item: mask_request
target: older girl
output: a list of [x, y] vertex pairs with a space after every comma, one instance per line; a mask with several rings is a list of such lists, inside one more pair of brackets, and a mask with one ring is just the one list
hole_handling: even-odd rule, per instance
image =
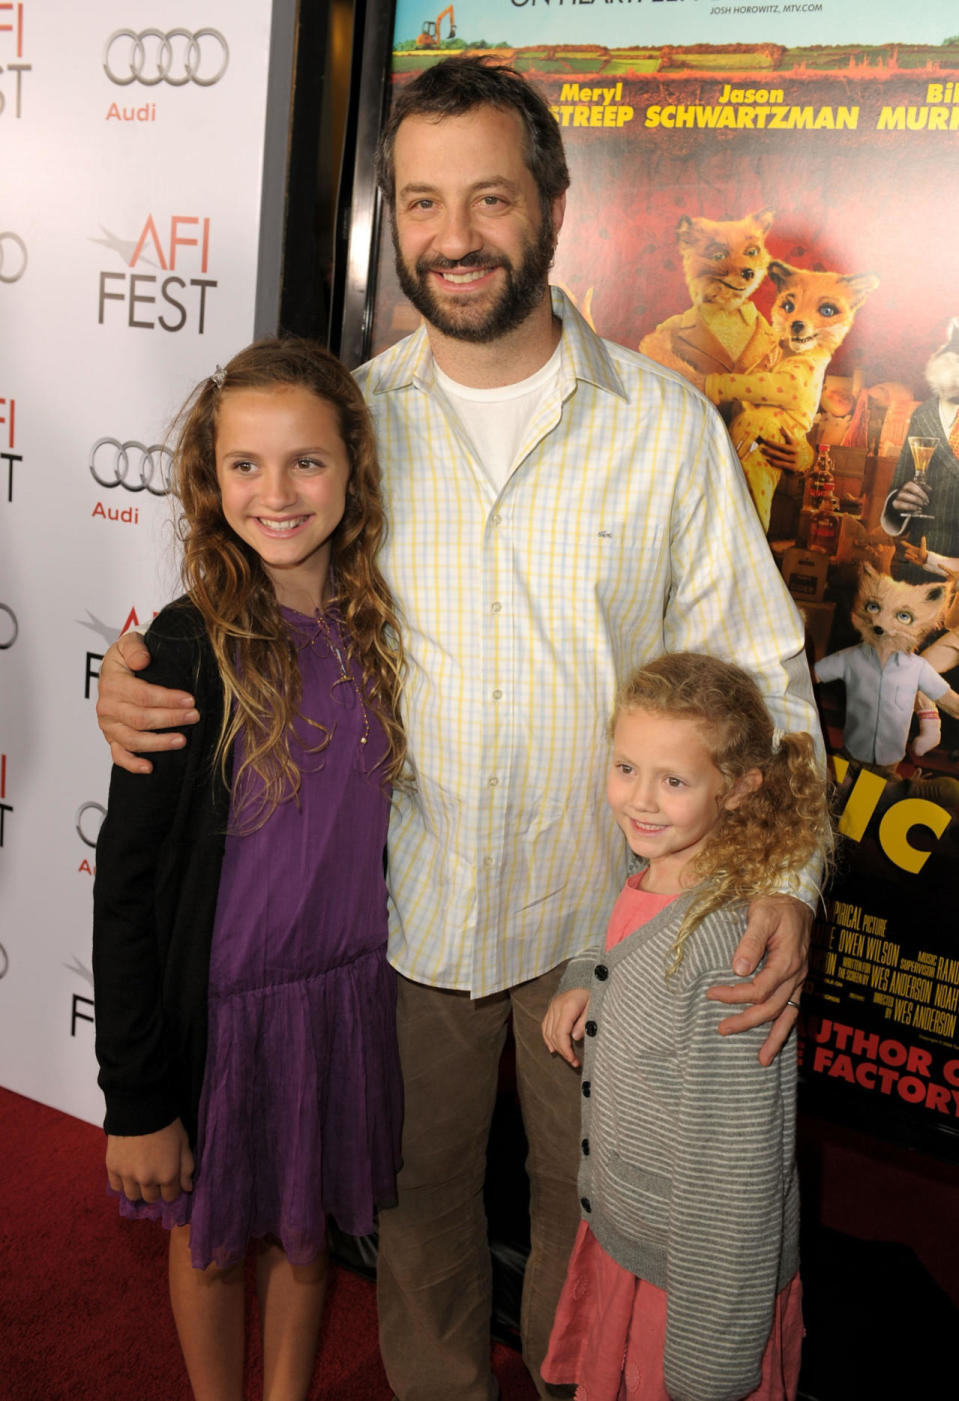
[[375, 1204], [393, 1201], [401, 1106], [394, 1024], [394, 977], [386, 962], [387, 913], [383, 861], [390, 788], [405, 756], [397, 709], [401, 659], [392, 604], [375, 562], [383, 526], [373, 435], [363, 400], [347, 371], [324, 350], [305, 342], [266, 339], [248, 347], [199, 387], [184, 411], [174, 457], [186, 594], [160, 613], [150, 629], [151, 680], [195, 693], [201, 714], [182, 749], [157, 755], [146, 779], [115, 768], [99, 843], [95, 895], [94, 962], [100, 1083], [106, 1097], [107, 1171], [124, 1215], [158, 1217], [170, 1230], [170, 1292], [183, 1352], [196, 1398], [239, 1401], [243, 1393], [243, 1262], [249, 1241], [256, 1242], [266, 1397], [296, 1401], [309, 1387], [326, 1277], [325, 1222], [329, 1214], [349, 1233], [372, 1229]]

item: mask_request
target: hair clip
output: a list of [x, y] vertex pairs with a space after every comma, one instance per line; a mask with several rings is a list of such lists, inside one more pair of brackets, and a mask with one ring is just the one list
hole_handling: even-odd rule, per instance
[[210, 377], [211, 382], [213, 383], [217, 390], [221, 390], [224, 384], [227, 372], [225, 368], [217, 363], [216, 369]]

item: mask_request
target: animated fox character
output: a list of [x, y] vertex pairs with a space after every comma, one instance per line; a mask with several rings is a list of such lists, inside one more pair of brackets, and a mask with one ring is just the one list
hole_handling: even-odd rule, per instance
[[800, 270], [774, 259], [768, 265], [768, 274], [778, 290], [770, 322], [778, 340], [780, 358], [773, 368], [746, 373], [709, 374], [704, 386], [707, 397], [720, 406], [728, 406], [729, 428], [763, 526], [768, 529], [773, 496], [781, 476], [781, 467], [771, 464], [758, 441], [798, 444], [795, 470], [805, 472], [815, 456], [806, 436], [818, 411], [825, 372], [832, 357], [852, 326], [856, 311], [879, 282], [874, 275]]
[[701, 377], [712, 373], [747, 372], [766, 367], [777, 355], [777, 338], [750, 299], [763, 280], [769, 260], [764, 239], [774, 219], [774, 210], [766, 208], [737, 220], [713, 220], [683, 215], [677, 224], [677, 241], [692, 307], [660, 324], [640, 342], [640, 351], [668, 368], [679, 372], [701, 387]]
[[[959, 719], [959, 696], [923, 657], [914, 654], [921, 643], [939, 624], [952, 595], [950, 583], [911, 584], [880, 573], [867, 562], [862, 565], [851, 620], [863, 642], [829, 655], [815, 665], [813, 674], [819, 682], [844, 681], [846, 689], [846, 714], [843, 749], [860, 762], [892, 773], [905, 756], [912, 716], [917, 696], [923, 693]], [[938, 724], [924, 726], [910, 748], [914, 758], [930, 750], [938, 740]]]

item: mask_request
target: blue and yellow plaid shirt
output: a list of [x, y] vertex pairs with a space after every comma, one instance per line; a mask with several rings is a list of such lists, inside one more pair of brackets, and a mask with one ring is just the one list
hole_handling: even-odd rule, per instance
[[[563, 322], [560, 380], [537, 409], [511, 475], [498, 495], [435, 383], [434, 365], [424, 327], [357, 372], [376, 426], [390, 530], [381, 563], [401, 610], [409, 666], [403, 710], [417, 787], [397, 798], [390, 829], [391, 963], [412, 980], [483, 996], [541, 974], [599, 939], [626, 872], [627, 848], [605, 804], [608, 720], [617, 683], [637, 664], [663, 651], [702, 650], [736, 661], [755, 676], [780, 729], [818, 732], [799, 618], [773, 562], [726, 431], [716, 412], [681, 380], [638, 354], [598, 338], [555, 288], [553, 309]], [[816, 871], [811, 871], [798, 894], [814, 903]]]

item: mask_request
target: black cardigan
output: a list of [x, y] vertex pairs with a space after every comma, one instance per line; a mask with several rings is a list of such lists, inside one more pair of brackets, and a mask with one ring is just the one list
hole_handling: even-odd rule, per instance
[[210, 949], [229, 812], [230, 792], [211, 764], [223, 713], [223, 688], [200, 613], [183, 597], [160, 612], [149, 631], [150, 666], [141, 675], [153, 683], [191, 692], [200, 711], [199, 723], [184, 729], [187, 742], [183, 749], [150, 755], [155, 769], [148, 777], [113, 767], [107, 814], [99, 832], [94, 890], [93, 966], [99, 1082], [106, 1099], [105, 1131], [120, 1136], [152, 1133], [180, 1117], [194, 1145], [207, 1044], [207, 1001]]

